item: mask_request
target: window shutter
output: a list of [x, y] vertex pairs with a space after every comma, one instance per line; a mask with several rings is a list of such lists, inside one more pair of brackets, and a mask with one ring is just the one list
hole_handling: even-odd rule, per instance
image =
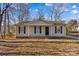
[[62, 32], [62, 25], [61, 27], [61, 34]]
[[26, 27], [24, 25], [24, 35], [26, 32]]
[[18, 28], [18, 32], [20, 35], [20, 25]]
[[34, 32], [36, 35], [36, 26], [34, 26]]
[[41, 33], [41, 25], [40, 27], [40, 35]]
[[57, 33], [57, 26], [55, 26], [55, 33]]

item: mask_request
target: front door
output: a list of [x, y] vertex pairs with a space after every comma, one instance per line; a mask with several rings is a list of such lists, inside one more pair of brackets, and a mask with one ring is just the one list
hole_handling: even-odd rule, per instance
[[45, 27], [45, 35], [49, 35], [49, 27]]

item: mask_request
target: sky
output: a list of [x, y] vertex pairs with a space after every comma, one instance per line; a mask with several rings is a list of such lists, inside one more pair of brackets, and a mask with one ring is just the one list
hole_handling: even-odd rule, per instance
[[[78, 22], [79, 20], [79, 4], [77, 3], [65, 3], [63, 4], [64, 8], [64, 12], [61, 14], [62, 20], [67, 22], [68, 21], [71, 19], [77, 19]], [[52, 6], [55, 5], [51, 3], [31, 3], [29, 5], [32, 7], [30, 9], [31, 13], [31, 17], [36, 17], [36, 12], [37, 12], [39, 8], [43, 8], [43, 10], [44, 8], [43, 13], [45, 13], [45, 17], [48, 21], [49, 19], [49, 13], [48, 9]], [[56, 4], [57, 6], [58, 4], [59, 3]]]

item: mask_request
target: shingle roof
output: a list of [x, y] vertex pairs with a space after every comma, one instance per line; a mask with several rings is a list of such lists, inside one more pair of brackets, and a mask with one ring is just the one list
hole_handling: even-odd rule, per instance
[[[66, 25], [64, 21], [53, 21], [43, 20], [39, 20], [42, 21], [43, 21], [50, 24], [59, 25]], [[34, 21], [23, 21], [16, 24], [16, 25], [24, 23], [28, 24], [35, 21], [39, 21], [37, 20], [32, 20]]]

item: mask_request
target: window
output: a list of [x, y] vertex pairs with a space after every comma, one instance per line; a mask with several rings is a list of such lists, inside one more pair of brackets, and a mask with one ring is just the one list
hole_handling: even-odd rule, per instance
[[26, 27], [24, 25], [24, 35], [26, 32]]
[[57, 33], [57, 26], [55, 26], [55, 33]]
[[35, 33], [41, 34], [42, 32], [42, 27], [40, 26], [34, 26], [34, 33], [37, 34]]
[[62, 26], [55, 26], [55, 33], [62, 33]]
[[36, 26], [34, 26], [34, 32], [36, 35]]
[[20, 25], [18, 28], [18, 32], [20, 35]]
[[39, 26], [36, 26], [36, 33], [39, 33]]
[[57, 33], [61, 33], [61, 27], [59, 26], [57, 26]]

